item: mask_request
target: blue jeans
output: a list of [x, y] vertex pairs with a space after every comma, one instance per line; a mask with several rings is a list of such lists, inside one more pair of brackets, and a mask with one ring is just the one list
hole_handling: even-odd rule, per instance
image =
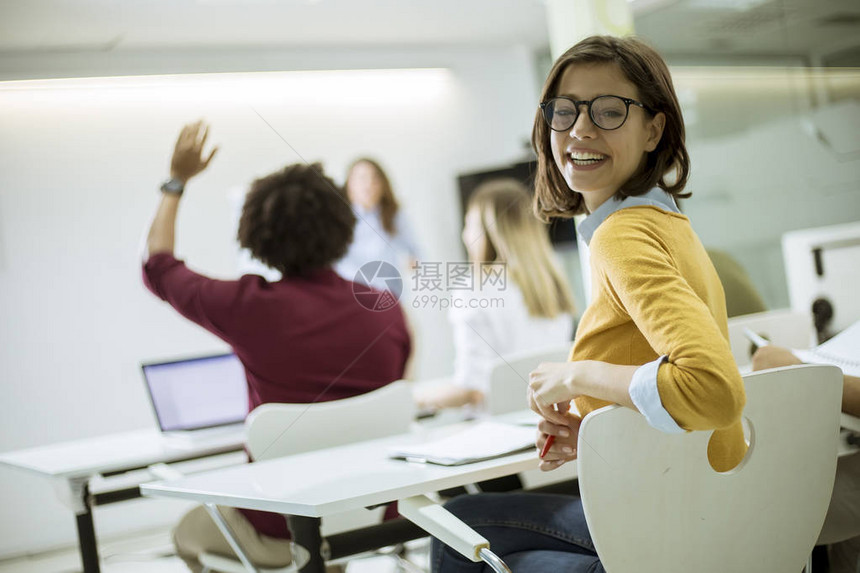
[[[575, 496], [525, 493], [462, 495], [448, 502], [444, 507], [489, 540], [492, 551], [504, 560], [514, 573], [605, 573], [594, 548], [586, 523], [580, 499]], [[485, 573], [493, 571], [482, 562], [476, 563], [469, 561], [434, 538], [432, 542], [431, 556], [432, 572], [437, 573]]]

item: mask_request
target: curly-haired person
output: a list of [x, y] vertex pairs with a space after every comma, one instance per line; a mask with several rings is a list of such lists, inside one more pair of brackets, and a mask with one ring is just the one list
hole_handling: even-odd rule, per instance
[[[257, 275], [246, 275], [236, 280], [216, 280], [193, 271], [174, 256], [174, 238], [177, 212], [186, 183], [206, 168], [218, 149], [203, 153], [209, 129], [202, 121], [183, 127], [171, 160], [170, 178], [161, 186], [162, 198], [149, 230], [143, 272], [144, 285], [184, 316], [230, 344], [245, 368], [250, 410], [267, 402], [307, 403], [345, 398], [371, 391], [403, 377], [412, 344], [400, 307], [395, 303], [383, 310], [371, 310], [356, 300], [355, 291], [369, 289], [339, 277], [331, 265], [346, 253], [357, 221], [341, 190], [315, 165], [294, 164], [255, 181], [246, 197], [238, 229], [239, 242], [252, 256], [283, 274], [282, 280], [272, 283]], [[221, 512], [257, 567], [284, 567], [292, 562], [286, 521], [282, 515], [222, 507]], [[193, 572], [203, 571], [196, 556], [205, 551], [228, 555], [234, 554], [202, 505], [186, 514], [173, 533], [177, 552]]]

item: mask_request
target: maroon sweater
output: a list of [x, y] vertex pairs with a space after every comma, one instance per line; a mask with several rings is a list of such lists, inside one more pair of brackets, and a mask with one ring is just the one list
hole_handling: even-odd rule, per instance
[[[156, 295], [170, 304], [181, 314], [230, 344], [245, 368], [249, 391], [249, 411], [266, 402], [303, 403], [341, 399], [374, 390], [402, 377], [411, 343], [402, 312], [397, 304], [384, 311], [371, 311], [358, 304], [352, 290], [365, 288], [339, 277], [331, 268], [318, 270], [305, 277], [285, 279], [272, 283], [259, 276], [249, 274], [232, 281], [215, 280], [191, 271], [171, 254], [159, 253], [150, 257], [143, 267], [144, 284]], [[259, 532], [274, 537], [289, 537], [284, 518], [278, 514], [241, 510]]]

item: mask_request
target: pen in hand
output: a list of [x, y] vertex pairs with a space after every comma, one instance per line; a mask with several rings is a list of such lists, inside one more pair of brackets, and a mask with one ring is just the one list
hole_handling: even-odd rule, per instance
[[770, 345], [770, 341], [764, 338], [750, 329], [748, 328], [744, 328], [744, 334], [757, 348], [761, 348]]
[[[547, 434], [547, 439], [540, 453], [539, 458], [543, 459], [553, 445], [555, 440], [555, 436], [551, 434]], [[566, 409], [564, 413], [568, 412]]]
[[548, 435], [547, 439], [540, 453], [539, 458], [543, 459], [553, 444], [555, 440], [555, 435]]

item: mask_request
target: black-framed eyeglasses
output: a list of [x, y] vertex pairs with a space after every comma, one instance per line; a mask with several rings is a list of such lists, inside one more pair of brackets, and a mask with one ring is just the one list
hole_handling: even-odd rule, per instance
[[554, 97], [540, 104], [544, 119], [552, 131], [565, 131], [570, 129], [575, 123], [578, 118], [581, 105], [587, 105], [589, 116], [594, 125], [603, 130], [614, 130], [620, 128], [625, 122], [628, 116], [630, 105], [634, 105], [648, 111], [647, 107], [642, 103], [632, 99], [613, 95], [603, 95], [590, 100], [576, 100], [563, 96]]

